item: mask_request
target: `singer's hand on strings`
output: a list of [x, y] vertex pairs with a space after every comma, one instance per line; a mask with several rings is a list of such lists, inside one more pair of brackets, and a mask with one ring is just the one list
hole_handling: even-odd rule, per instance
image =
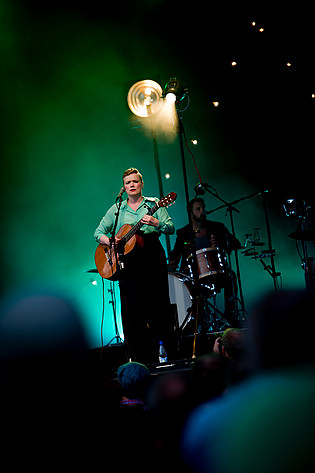
[[110, 241], [109, 237], [105, 236], [107, 235], [102, 235], [99, 240], [101, 244], [103, 244], [108, 246], [110, 245]]
[[149, 215], [145, 215], [141, 220], [142, 223], [148, 225], [156, 227], [158, 227], [159, 223], [159, 220], [154, 217]]

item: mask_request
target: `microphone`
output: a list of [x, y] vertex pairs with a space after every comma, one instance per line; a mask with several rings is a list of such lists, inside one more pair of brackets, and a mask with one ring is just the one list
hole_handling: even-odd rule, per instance
[[120, 191], [116, 198], [116, 201], [121, 199], [122, 196], [125, 191], [125, 188], [123, 187], [121, 187]]
[[204, 191], [203, 184], [201, 183], [199, 183], [195, 185], [194, 190], [196, 195], [204, 195], [205, 193], [205, 189]]

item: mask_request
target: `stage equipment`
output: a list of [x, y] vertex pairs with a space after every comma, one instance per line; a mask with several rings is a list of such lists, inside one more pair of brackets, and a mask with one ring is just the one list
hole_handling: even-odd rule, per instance
[[171, 78], [167, 84], [165, 86], [163, 93], [163, 97], [169, 102], [176, 102], [177, 104], [183, 100], [187, 95], [188, 93], [188, 89], [186, 88], [181, 80], [175, 77], [176, 78]]
[[294, 219], [304, 219], [309, 215], [311, 210], [311, 206], [310, 205], [306, 203], [306, 201], [299, 199], [291, 198], [286, 200], [286, 201], [283, 205], [283, 207], [285, 211], [285, 215]]
[[168, 278], [169, 292], [171, 304], [175, 304], [176, 306], [177, 312], [178, 330], [183, 330], [191, 318], [190, 314], [193, 296], [192, 297], [193, 284], [192, 279], [186, 275], [179, 272], [173, 272], [175, 273], [168, 272]]
[[[184, 154], [183, 137], [184, 136], [186, 140], [182, 117], [182, 112], [188, 108], [189, 102], [188, 88], [186, 87], [181, 79], [175, 77], [170, 79], [168, 83], [164, 86], [163, 97], [166, 101], [170, 102], [174, 102], [177, 114], [178, 120], [178, 126], [179, 142], [182, 168], [184, 184], [186, 201], [186, 207], [189, 203], [189, 194], [187, 180], [187, 174]], [[180, 104], [186, 96], [188, 101], [188, 105], [183, 109], [180, 108]]]
[[[110, 289], [107, 289], [107, 291], [111, 296], [108, 302], [111, 306], [112, 305], [115, 334], [109, 342], [105, 346], [107, 347], [112, 345], [115, 339], [115, 346], [119, 346], [123, 344], [123, 340], [120, 336], [117, 322], [116, 305], [116, 298], [114, 284], [111, 280], [110, 282]], [[101, 342], [100, 359], [102, 358], [103, 350], [104, 349], [103, 330], [105, 318], [105, 288], [104, 279], [102, 278], [102, 306], [101, 327], [100, 334], [101, 338]], [[94, 269], [85, 270], [84, 273], [99, 273], [98, 268], [92, 268]], [[92, 285], [95, 281], [92, 281]]]
[[[204, 248], [196, 251], [196, 258], [198, 267], [199, 279], [210, 276], [219, 276], [227, 273], [227, 260], [225, 255], [223, 251], [216, 247], [210, 247], [208, 248]], [[191, 272], [191, 267], [190, 262], [193, 256], [191, 254], [188, 258], [188, 267]]]
[[[212, 289], [205, 294], [203, 280], [199, 276], [205, 276], [213, 270], [214, 260], [214, 251], [197, 252], [194, 243], [194, 235], [192, 231], [190, 241], [192, 242], [191, 255], [189, 262], [191, 279], [193, 287], [192, 304], [191, 310], [188, 316], [192, 318], [195, 326], [192, 358], [195, 358], [196, 338], [197, 332], [200, 328], [202, 334], [206, 333], [208, 328], [207, 319], [209, 319], [209, 306], [213, 308], [214, 312], [214, 317], [212, 317], [212, 326], [217, 330], [219, 319], [222, 319], [223, 314], [218, 310], [216, 306], [214, 285], [212, 283]], [[163, 95], [166, 101], [174, 102], [178, 118], [178, 131], [181, 161], [187, 209], [190, 201], [187, 180], [187, 176], [184, 151], [184, 140], [187, 146], [182, 114], [189, 107], [189, 98], [188, 89], [180, 78], [172, 77], [164, 88]], [[200, 178], [200, 182], [195, 187], [195, 193], [201, 195], [205, 193], [204, 185], [202, 184]], [[216, 271], [223, 270], [219, 263], [215, 265]], [[183, 99], [187, 99], [187, 103], [183, 105]], [[209, 302], [209, 298], [213, 299], [213, 304]], [[189, 221], [191, 215], [187, 215]]]
[[[259, 259], [263, 267], [274, 280], [278, 277], [281, 277], [281, 273], [273, 272], [272, 266], [265, 263], [264, 258], [269, 257], [275, 257], [276, 255], [274, 249], [261, 250], [260, 253], [257, 250], [265, 245], [265, 243], [261, 241], [261, 234], [260, 229], [255, 229], [254, 237], [252, 239], [252, 234], [245, 234], [245, 239], [244, 244], [242, 248], [243, 249], [242, 254], [247, 257], [252, 257], [250, 258], [255, 260]], [[278, 285], [275, 286], [278, 288]]]
[[[196, 314], [193, 308], [193, 304], [195, 293], [195, 286], [191, 277], [179, 272], [169, 272], [168, 277], [169, 291], [171, 304], [176, 305], [176, 330], [179, 337], [186, 337], [194, 336], [195, 332], [196, 318]], [[223, 312], [218, 308], [216, 299], [217, 291], [214, 283], [210, 284], [201, 284], [199, 308], [202, 312], [197, 323], [197, 333], [206, 333], [216, 332], [220, 330], [224, 330], [229, 325], [224, 316]]]
[[131, 111], [136, 115], [140, 117], [148, 117], [155, 114], [159, 112], [163, 106], [162, 92], [162, 88], [157, 82], [150, 80], [143, 80], [134, 84], [129, 90], [127, 98], [128, 105]]
[[[148, 80], [143, 80], [136, 83], [129, 89], [127, 97], [128, 106], [133, 113], [138, 116], [144, 118], [148, 118], [158, 113], [163, 108], [164, 102], [162, 96], [162, 88], [157, 82], [147, 79]], [[164, 195], [161, 173], [158, 150], [157, 143], [156, 132], [153, 125], [151, 127], [151, 132], [155, 165], [159, 189], [159, 197], [161, 200]], [[165, 235], [165, 238], [168, 257], [171, 251], [170, 246], [170, 239], [169, 235]]]
[[[314, 278], [312, 273], [313, 263], [312, 258], [309, 258], [308, 253], [307, 241], [315, 241], [315, 227], [307, 228], [307, 219], [311, 214], [311, 205], [304, 200], [291, 198], [286, 200], [286, 201], [283, 205], [285, 212], [285, 216], [298, 220], [298, 223], [296, 231], [289, 234], [288, 236], [296, 241], [296, 245], [301, 258], [301, 264], [303, 271], [304, 269], [305, 283], [307, 288], [314, 286]], [[302, 249], [302, 255], [300, 252], [298, 246], [298, 241], [301, 241]]]
[[205, 193], [205, 191], [203, 187], [202, 183], [197, 183], [194, 188], [194, 189], [196, 196], [204, 195]]

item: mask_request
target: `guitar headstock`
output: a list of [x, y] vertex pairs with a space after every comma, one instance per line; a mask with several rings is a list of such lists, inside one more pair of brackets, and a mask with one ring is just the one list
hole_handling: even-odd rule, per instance
[[166, 207], [175, 202], [176, 198], [177, 198], [177, 194], [175, 192], [171, 192], [171, 193], [164, 197], [158, 202], [158, 206], [161, 207]]

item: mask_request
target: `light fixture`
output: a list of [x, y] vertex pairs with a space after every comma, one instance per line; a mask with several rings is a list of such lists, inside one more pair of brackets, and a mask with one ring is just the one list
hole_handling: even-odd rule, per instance
[[284, 210], [287, 217], [302, 219], [305, 219], [311, 210], [311, 206], [306, 203], [307, 202], [301, 199], [291, 198], [287, 199], [283, 205]]
[[192, 139], [191, 141], [193, 145], [197, 145], [198, 143], [197, 139]]
[[171, 177], [169, 173], [166, 173], [165, 176], [166, 179], [170, 179], [170, 177]]
[[234, 68], [237, 64], [237, 62], [236, 61], [232, 61], [231, 64]]
[[176, 101], [178, 103], [182, 101], [186, 96], [188, 92], [188, 89], [186, 88], [181, 80], [175, 77], [176, 78], [171, 78], [169, 82], [166, 85], [163, 92], [163, 96], [167, 102], [171, 102], [172, 103]]
[[131, 111], [136, 115], [140, 117], [147, 117], [155, 114], [159, 112], [163, 105], [162, 94], [162, 89], [160, 85], [156, 82], [151, 80], [143, 80], [134, 84], [129, 90], [127, 98], [128, 105]]
[[219, 106], [219, 102], [217, 101], [213, 101], [213, 105], [214, 107], [218, 107]]

